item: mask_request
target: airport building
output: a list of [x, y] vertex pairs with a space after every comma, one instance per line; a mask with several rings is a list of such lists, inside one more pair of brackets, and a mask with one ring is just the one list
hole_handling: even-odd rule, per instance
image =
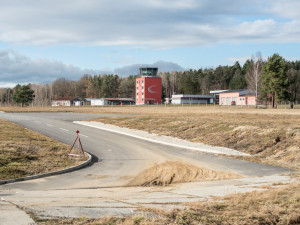
[[148, 104], [160, 104], [162, 101], [162, 79], [159, 77], [157, 75], [158, 68], [152, 67], [140, 67], [140, 73], [141, 77], [137, 78], [136, 79], [136, 97], [135, 95], [136, 103], [137, 105]]
[[250, 90], [242, 89], [240, 90], [230, 90], [223, 92], [219, 94], [220, 98], [219, 105], [250, 105], [254, 106], [257, 104], [256, 99], [255, 92]]
[[175, 94], [177, 95], [172, 95], [172, 104], [213, 104], [214, 102], [214, 97], [211, 95], [193, 95], [179, 94]]

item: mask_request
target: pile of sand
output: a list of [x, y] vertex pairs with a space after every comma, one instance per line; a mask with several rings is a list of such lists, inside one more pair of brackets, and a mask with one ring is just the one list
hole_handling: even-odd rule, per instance
[[169, 185], [173, 183], [181, 183], [197, 181], [201, 181], [220, 180], [225, 179], [238, 178], [242, 176], [240, 175], [229, 172], [216, 171], [204, 168], [200, 168], [193, 165], [181, 162], [175, 162], [167, 161], [160, 164], [156, 164], [152, 167], [143, 171], [131, 181], [128, 185], [133, 186], [165, 186]]

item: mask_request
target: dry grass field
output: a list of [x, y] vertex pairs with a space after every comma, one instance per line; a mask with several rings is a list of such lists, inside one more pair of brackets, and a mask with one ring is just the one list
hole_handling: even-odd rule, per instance
[[99, 118], [97, 121], [116, 125], [129, 128], [142, 130], [161, 135], [171, 136], [195, 142], [200, 142], [211, 145], [228, 147], [248, 153], [253, 157], [246, 159], [274, 165], [277, 165], [294, 169], [300, 169], [300, 110], [296, 109], [256, 109], [252, 107], [243, 107], [235, 106], [231, 107], [209, 106], [180, 106], [162, 105], [160, 106], [123, 106], [85, 107], [0, 107], [0, 111], [13, 112], [67, 112], [90, 113], [115, 114], [130, 114], [141, 115], [136, 117]]
[[49, 220], [36, 218], [38, 224], [43, 225], [120, 225], [196, 225], [200, 224], [207, 225], [264, 225], [269, 225], [273, 224], [284, 225], [300, 224], [300, 187], [299, 183], [293, 183], [285, 187], [273, 188], [267, 191], [236, 194], [223, 197], [214, 198], [213, 200], [205, 202], [190, 203], [186, 204], [187, 209], [183, 210], [175, 210], [168, 212], [162, 210], [144, 209], [145, 211], [153, 213], [154, 217], [150, 218], [139, 216], [128, 217], [124, 218], [116, 217], [111, 217], [96, 219], [92, 219], [83, 217], [75, 219], [57, 219]]
[[18, 106], [10, 107], [0, 107], [0, 111], [9, 112], [67, 112], [90, 113], [100, 113], [107, 114], [105, 113], [118, 114], [129, 114], [152, 115], [168, 115], [172, 114], [175, 115], [188, 113], [186, 114], [218, 113], [235, 113], [258, 114], [275, 114], [296, 115], [300, 115], [300, 110], [296, 109], [270, 109], [256, 109], [253, 107], [229, 106], [207, 105], [163, 105], [137, 106], [133, 105], [131, 106], [98, 106], [94, 107], [90, 106], [74, 107], [30, 107], [32, 106], [24, 107], [16, 107]]
[[142, 130], [153, 133], [175, 137], [195, 142], [199, 142], [216, 146], [222, 146], [232, 148], [253, 155], [245, 160], [257, 161], [268, 164], [281, 166], [299, 170], [300, 166], [300, 110], [282, 109], [259, 109], [251, 108], [204, 106], [199, 107], [179, 106], [175, 107], [155, 106], [147, 107], [119, 107], [87, 108], [78, 110], [86, 110], [90, 112], [132, 114], [141, 115], [136, 117], [131, 117], [99, 118], [96, 121], [134, 129]]
[[0, 180], [15, 178], [55, 171], [67, 168], [83, 162], [83, 157], [75, 158], [68, 157], [69, 146], [63, 144], [55, 140], [26, 129], [18, 125], [2, 120], [0, 120]]
[[[260, 161], [267, 164], [278, 165], [294, 169], [300, 171], [300, 109], [263, 109], [232, 107], [204, 106], [128, 106], [126, 107], [114, 107], [46, 108], [0, 108], [0, 111], [34, 111], [38, 112], [47, 111], [64, 111], [75, 112], [129, 114], [141, 115], [136, 117], [102, 118], [96, 120], [101, 122], [113, 124], [134, 129], [138, 129], [162, 135], [167, 135], [197, 142], [201, 142], [212, 145], [230, 147], [252, 155], [244, 160]], [[46, 225], [53, 224], [73, 224], [77, 225], [114, 224], [132, 225], [143, 224], [147, 225], [154, 224], [176, 224], [180, 225], [197, 224], [300, 224], [300, 182], [295, 182], [287, 185], [280, 185], [276, 188], [271, 187], [266, 191], [231, 195], [221, 198], [215, 198], [210, 201], [185, 204], [186, 210], [174, 210], [170, 212], [148, 209], [143, 210], [154, 214], [151, 218], [140, 216], [121, 218], [109, 218], [91, 219], [87, 218], [67, 219], [55, 219], [51, 220], [35, 218], [38, 223]], [[299, 179], [299, 173], [293, 175]]]

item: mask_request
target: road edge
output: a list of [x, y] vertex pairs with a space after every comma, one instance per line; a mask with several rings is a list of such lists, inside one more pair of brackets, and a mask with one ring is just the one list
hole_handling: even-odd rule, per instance
[[5, 180], [0, 180], [0, 185], [17, 182], [30, 180], [35, 179], [52, 176], [67, 173], [72, 172], [76, 170], [80, 169], [88, 165], [92, 162], [92, 155], [86, 152], [85, 152], [88, 156], [89, 158], [84, 162], [78, 165], [65, 169], [52, 172], [41, 174], [24, 177], [11, 179]]
[[[134, 130], [117, 126], [94, 121], [73, 121], [73, 123], [81, 125], [95, 128], [124, 135], [139, 139], [145, 140], [151, 142], [170, 146], [180, 148], [212, 154], [236, 155], [239, 156], [251, 156], [250, 154], [244, 153], [236, 150], [223, 147], [213, 146], [207, 145], [200, 143], [194, 143], [184, 140], [172, 137], [167, 136], [163, 136], [171, 140], [179, 140], [187, 144], [189, 143], [196, 144], [201, 144], [203, 147], [193, 147], [182, 144], [172, 143], [172, 141], [166, 142], [168, 141], [162, 141], [158, 139], [154, 141], [154, 137], [159, 137], [159, 135], [149, 133], [144, 131]], [[147, 136], [151, 136], [152, 137], [147, 137], [134, 133], [136, 132], [140, 132], [147, 133]], [[212, 149], [205, 149], [203, 148], [208, 146], [214, 148]], [[105, 127], [100, 126], [100, 125], [104, 125]], [[116, 128], [118, 129], [113, 129]]]

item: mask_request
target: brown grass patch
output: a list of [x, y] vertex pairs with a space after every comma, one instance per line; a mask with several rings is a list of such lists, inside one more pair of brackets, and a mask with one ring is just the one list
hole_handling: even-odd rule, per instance
[[186, 204], [190, 208], [182, 212], [177, 210], [173, 212], [176, 216], [175, 222], [186, 222], [183, 224], [199, 224], [195, 222], [198, 221], [202, 224], [283, 224], [300, 224], [300, 183], [294, 183], [281, 188], [277, 188], [262, 192], [256, 191], [250, 193], [236, 194], [220, 198], [216, 198], [214, 201], [191, 203]]
[[187, 163], [179, 162], [166, 161], [166, 162], [159, 164], [154, 165], [154, 166], [143, 171], [138, 175], [131, 181], [129, 182], [128, 186], [165, 186], [169, 185], [173, 183], [181, 183], [197, 181], [219, 180], [226, 179], [237, 178], [241, 177], [240, 175], [228, 172], [216, 171], [204, 168], [200, 168], [193, 165]]
[[104, 118], [100, 118], [95, 121], [107, 123], [119, 126], [146, 131], [152, 133], [180, 138], [188, 141], [204, 143], [209, 145], [226, 147], [238, 150], [252, 155], [254, 157], [244, 159], [252, 160], [273, 165], [277, 165], [294, 169], [300, 169], [300, 116], [295, 115], [267, 114], [263, 115], [250, 113], [224, 113], [221, 111], [218, 113], [185, 114], [170, 115], [166, 116], [159, 115], [132, 117]]
[[32, 175], [55, 171], [67, 168], [81, 163], [86, 159], [83, 157], [68, 157], [67, 153], [68, 153], [70, 147], [59, 142], [53, 139], [49, 138], [10, 122], [2, 120], [0, 120], [0, 179], [4, 179], [17, 178]]
[[45, 219], [35, 218], [35, 221], [37, 221], [39, 225], [158, 225], [169, 224], [167, 219], [161, 218], [147, 218], [143, 216], [132, 216], [130, 217], [123, 218], [117, 217], [109, 217], [97, 219], [88, 218], [84, 217], [73, 219], [69, 218], [61, 219], [49, 219], [51, 220]]
[[296, 169], [300, 169], [300, 110], [296, 109], [256, 109], [252, 107], [223, 107], [210, 105], [208, 106], [186, 105], [184, 106], [162, 105], [160, 106], [127, 106], [81, 107], [0, 107], [0, 111], [15, 112], [67, 112], [90, 113], [117, 114], [135, 114], [144, 115], [139, 117], [117, 118], [102, 118], [97, 121], [134, 129], [138, 129], [161, 135], [176, 137], [186, 140], [218, 146], [229, 147], [252, 155], [254, 157], [244, 159], [249, 160]]
[[248, 114], [273, 115], [300, 115], [300, 110], [296, 109], [293, 110], [289, 109], [256, 109], [253, 107], [243, 106], [232, 107], [213, 105], [182, 105], [161, 105], [139, 106], [134, 105], [130, 106], [98, 106], [94, 107], [90, 106], [74, 107], [29, 107], [0, 107], [0, 111], [9, 112], [64, 112], [87, 113], [117, 114], [128, 114], [151, 115], [159, 115], [161, 116], [190, 114], [202, 114], [212, 113], [233, 114], [237, 113]]

